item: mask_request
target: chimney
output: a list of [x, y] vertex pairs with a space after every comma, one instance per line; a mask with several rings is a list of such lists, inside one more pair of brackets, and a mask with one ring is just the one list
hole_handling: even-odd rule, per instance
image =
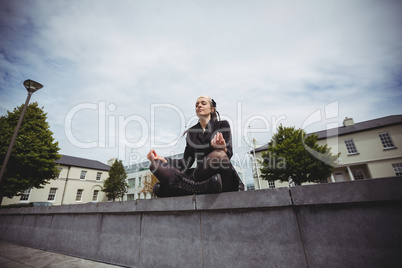
[[353, 118], [350, 118], [346, 117], [343, 122], [343, 126], [347, 127], [348, 126], [354, 125], [354, 123]]
[[116, 160], [115, 158], [110, 158], [112, 159], [108, 160], [107, 165], [112, 166]]
[[252, 143], [253, 141], [253, 145], [254, 149], [257, 148], [258, 144], [258, 143], [255, 139], [254, 137]]

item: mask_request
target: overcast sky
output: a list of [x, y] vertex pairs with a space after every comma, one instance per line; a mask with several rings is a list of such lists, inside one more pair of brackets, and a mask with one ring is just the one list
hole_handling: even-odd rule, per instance
[[111, 158], [118, 157], [128, 164], [131, 158], [143, 158], [152, 146], [162, 155], [183, 152], [184, 141], [175, 142], [182, 132], [196, 122], [194, 107], [197, 96], [208, 95], [215, 99], [221, 116], [231, 122], [234, 150], [241, 159], [250, 147], [243, 141], [255, 138], [259, 145], [267, 144], [279, 124], [304, 128], [308, 133], [340, 125], [346, 116], [358, 122], [402, 113], [402, 1], [395, 0], [287, 1], [254, 0], [234, 1], [81, 1], [12, 1], [0, 0], [0, 115], [25, 102], [26, 91], [22, 84], [24, 80], [31, 79], [43, 84], [44, 88], [35, 93], [31, 100], [39, 103], [48, 114], [48, 121], [63, 154], [98, 160], [105, 163]]

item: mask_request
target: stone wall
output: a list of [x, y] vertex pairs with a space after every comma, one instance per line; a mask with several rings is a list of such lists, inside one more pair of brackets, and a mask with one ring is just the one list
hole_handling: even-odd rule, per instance
[[273, 189], [205, 195], [108, 203], [25, 208], [0, 210], [0, 239], [12, 243], [83, 258], [130, 267], [399, 267], [402, 262], [402, 177], [387, 178]]

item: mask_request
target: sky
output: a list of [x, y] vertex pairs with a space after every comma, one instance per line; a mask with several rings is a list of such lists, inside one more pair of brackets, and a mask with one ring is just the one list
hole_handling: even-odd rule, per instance
[[337, 1], [307, 0], [177, 1], [139, 1], [86, 0], [56, 1], [0, 0], [0, 116], [25, 102], [27, 93], [22, 83], [29, 78], [45, 86], [32, 95], [31, 102], [37, 102], [47, 114], [50, 128], [62, 154], [91, 159], [105, 163], [112, 158], [119, 158], [126, 165], [145, 160], [150, 148], [165, 156], [183, 152], [185, 145], [184, 139], [180, 139], [182, 133], [197, 122], [195, 115], [195, 103], [198, 96], [208, 95], [214, 99], [222, 119], [228, 120], [232, 128], [232, 142], [237, 162], [244, 166], [255, 139], [258, 147], [268, 143], [280, 124], [304, 129], [308, 133], [341, 126], [345, 117], [353, 118], [355, 123], [391, 115], [402, 114], [402, 0], [345, 0]]

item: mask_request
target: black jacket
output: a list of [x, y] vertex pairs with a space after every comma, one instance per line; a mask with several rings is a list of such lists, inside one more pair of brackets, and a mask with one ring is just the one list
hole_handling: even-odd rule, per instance
[[226, 143], [227, 154], [230, 160], [233, 154], [232, 145], [232, 140], [231, 131], [229, 123], [225, 120], [221, 121], [214, 121], [210, 120], [204, 132], [199, 122], [189, 129], [187, 133], [186, 144], [184, 155], [182, 159], [167, 159], [169, 164], [177, 168], [183, 172], [187, 171], [193, 165], [194, 161], [197, 161], [197, 164], [202, 162], [205, 157], [215, 149], [211, 145], [211, 140], [213, 139], [217, 132], [221, 132]]

